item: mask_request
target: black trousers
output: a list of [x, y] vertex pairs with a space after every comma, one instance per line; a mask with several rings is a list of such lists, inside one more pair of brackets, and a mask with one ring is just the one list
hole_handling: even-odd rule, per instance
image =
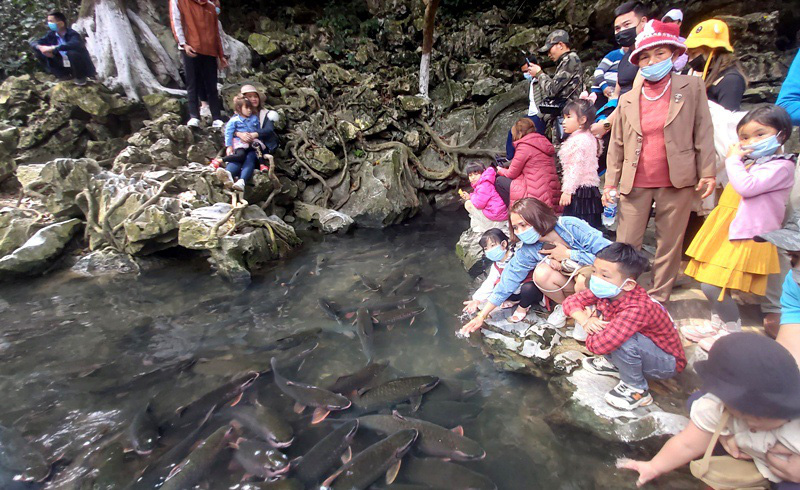
[[70, 67], [65, 67], [63, 61], [62, 55], [55, 51], [52, 58], [47, 57], [34, 47], [34, 54], [42, 69], [58, 78], [86, 78], [95, 76], [95, 68], [88, 53], [84, 53], [77, 51], [69, 51], [68, 58], [70, 62]]
[[532, 281], [521, 285], [520, 294], [513, 294], [507, 299], [510, 301], [519, 301], [519, 307], [528, 308], [532, 305], [537, 304], [543, 299], [543, 294]]
[[[221, 119], [221, 105], [217, 88], [217, 77], [218, 69], [217, 58], [211, 56], [198, 54], [196, 57], [187, 56], [186, 53], [181, 53], [184, 69], [187, 88], [188, 106], [190, 118], [199, 118], [199, 106], [200, 94], [204, 95], [207, 99], [213, 120]], [[202, 91], [199, 93], [199, 89], [202, 85]]]
[[510, 190], [512, 179], [507, 177], [497, 175], [495, 182], [495, 188], [499, 195], [508, 208], [510, 208]]

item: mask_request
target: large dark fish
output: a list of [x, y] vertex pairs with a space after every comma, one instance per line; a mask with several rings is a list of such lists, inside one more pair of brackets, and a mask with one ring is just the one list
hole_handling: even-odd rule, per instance
[[312, 424], [318, 423], [325, 419], [331, 411], [342, 410], [349, 408], [351, 404], [350, 400], [343, 396], [318, 387], [289, 380], [280, 375], [277, 370], [276, 358], [272, 358], [272, 365], [275, 383], [282, 392], [296, 401], [295, 410], [299, 414], [308, 406], [315, 407], [314, 414], [312, 418]]
[[[195, 364], [196, 360], [192, 358], [181, 360], [174, 363], [158, 367], [152, 370], [135, 376], [127, 381], [117, 385], [90, 391], [96, 394], [118, 394], [133, 391], [139, 391], [149, 388], [154, 385], [159, 384], [162, 380], [174, 378], [180, 373], [190, 368]], [[104, 377], [100, 370], [96, 370], [89, 378], [100, 377]]]
[[150, 402], [145, 407], [137, 412], [132, 421], [128, 431], [128, 435], [129, 449], [140, 455], [150, 455], [158, 443], [159, 435], [158, 423], [152, 410]]
[[486, 454], [484, 450], [477, 442], [463, 436], [463, 428], [459, 426], [453, 429], [448, 429], [426, 421], [412, 418], [405, 418], [396, 412], [391, 415], [382, 415], [378, 414], [359, 417], [359, 421], [363, 427], [385, 434], [391, 434], [399, 430], [410, 429], [416, 429], [419, 433], [419, 439], [416, 447], [425, 454], [431, 456], [451, 459], [461, 461], [469, 461], [483, 459]]
[[325, 298], [318, 298], [318, 303], [321, 308], [326, 315], [333, 320], [340, 322], [342, 318], [339, 310], [336, 304], [332, 302]]
[[327, 475], [329, 471], [340, 459], [346, 463], [352, 455], [350, 446], [360, 423], [356, 420], [351, 420], [336, 429], [321, 440], [304, 455], [292, 462], [294, 473], [307, 487], [317, 484]]
[[356, 326], [357, 325], [356, 331], [368, 363], [371, 363], [374, 356], [373, 321], [368, 312], [365, 308], [360, 308], [357, 312]]
[[417, 275], [409, 275], [394, 288], [390, 292], [391, 295], [406, 295], [411, 293], [417, 289], [422, 277]]
[[32, 445], [15, 430], [0, 426], [0, 469], [12, 474], [12, 479], [16, 481], [31, 482], [40, 482], [46, 479], [51, 473], [51, 464], [47, 462], [42, 452]]
[[361, 389], [353, 399], [354, 405], [364, 413], [378, 410], [382, 408], [387, 408], [406, 401], [411, 401], [415, 408], [419, 406], [423, 394], [434, 388], [439, 383], [439, 378], [434, 376], [418, 376], [395, 379], [369, 389]]
[[358, 272], [357, 276], [359, 277], [360, 281], [364, 286], [366, 288], [371, 291], [376, 292], [381, 291], [381, 285], [374, 280]]
[[236, 450], [234, 457], [236, 461], [244, 468], [247, 474], [255, 476], [261, 479], [266, 479], [276, 477], [287, 473], [290, 468], [289, 460], [287, 456], [273, 448], [266, 443], [259, 441], [251, 441], [240, 438], [235, 442], [231, 444]]
[[467, 400], [476, 394], [480, 389], [480, 385], [473, 380], [464, 380], [453, 378], [441, 378], [439, 385], [426, 396], [426, 402], [437, 401], [463, 401]]
[[384, 279], [382, 285], [382, 290], [388, 292], [390, 291], [405, 279], [405, 271], [401, 267], [392, 266], [392, 270]]
[[164, 490], [183, 490], [190, 489], [204, 476], [215, 461], [219, 452], [229, 445], [233, 436], [233, 428], [224, 425], [218, 429], [207, 438], [171, 471], [167, 479], [159, 489]]
[[397, 432], [365, 449], [326, 480], [323, 485], [334, 490], [340, 490], [365, 489], [382, 475], [386, 473], [386, 482], [390, 484], [394, 481], [399, 471], [402, 459], [416, 439], [418, 434], [416, 430], [410, 429]]
[[412, 308], [403, 308], [384, 312], [373, 315], [373, 319], [380, 324], [386, 326], [390, 327], [394, 324], [408, 319], [412, 319], [412, 323], [415, 317], [425, 311], [425, 307], [414, 307]]
[[291, 287], [297, 284], [301, 277], [307, 275], [311, 272], [311, 268], [309, 264], [304, 264], [298, 268], [292, 276], [287, 280], [281, 283], [282, 287], [283, 286]]
[[233, 406], [237, 404], [245, 390], [258, 378], [259, 374], [254, 371], [238, 378], [215, 389], [186, 405], [177, 409], [175, 414], [167, 424], [172, 428], [183, 427], [194, 424], [203, 418], [213, 406], [219, 408], [227, 404]]
[[366, 308], [373, 315], [381, 312], [398, 309], [412, 302], [417, 298], [414, 297], [406, 297], [395, 300], [387, 301], [374, 301], [361, 303], [357, 305], [342, 307], [337, 310], [340, 317], [351, 318], [356, 311], [360, 308]]
[[405, 480], [435, 487], [475, 490], [496, 490], [497, 486], [485, 476], [460, 465], [434, 458], [408, 458], [403, 466], [402, 475]]
[[270, 342], [266, 345], [255, 348], [254, 352], [274, 351], [277, 350], [284, 351], [300, 345], [310, 341], [317, 340], [322, 330], [318, 327], [313, 329], [305, 330]]
[[271, 408], [256, 402], [248, 406], [239, 406], [228, 409], [224, 412], [231, 417], [235, 424], [237, 423], [244, 427], [249, 433], [277, 448], [281, 448], [290, 446], [294, 438], [293, 429], [283, 418]]
[[399, 414], [406, 416], [412, 416], [436, 424], [449, 428], [452, 428], [456, 426], [475, 419], [482, 411], [482, 407], [476, 404], [453, 401], [441, 400], [443, 401], [429, 400], [427, 399], [415, 413], [412, 406], [408, 405], [403, 405], [396, 407]]
[[360, 370], [354, 373], [340, 377], [330, 386], [327, 389], [332, 392], [347, 395], [370, 386], [388, 367], [388, 363], [370, 363]]

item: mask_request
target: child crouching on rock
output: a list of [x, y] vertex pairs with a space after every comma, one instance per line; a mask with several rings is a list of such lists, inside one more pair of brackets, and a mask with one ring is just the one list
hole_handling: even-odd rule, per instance
[[227, 167], [217, 169], [217, 175], [224, 184], [238, 191], [244, 191], [245, 183], [251, 179], [256, 168], [259, 157], [256, 147], [265, 148], [258, 139], [249, 144], [234, 136], [235, 132], [254, 132], [258, 129], [259, 123], [258, 116], [254, 114], [253, 106], [247, 98], [238, 94], [234, 99], [234, 108], [235, 114], [225, 126], [225, 143], [227, 156], [221, 160], [227, 163]]
[[508, 209], [501, 197], [495, 189], [496, 171], [494, 167], [485, 168], [481, 163], [471, 163], [465, 166], [465, 172], [474, 190], [471, 195], [459, 190], [460, 196], [466, 200], [465, 206], [473, 222], [477, 221], [478, 227], [483, 231], [493, 228], [507, 229]]
[[[619, 467], [639, 472], [638, 486], [689, 463], [692, 474], [713, 488], [798, 489], [798, 484], [785, 481], [773, 471], [772, 461], [800, 454], [800, 372], [794, 358], [783, 346], [763, 335], [739, 332], [720, 338], [711, 348], [707, 360], [697, 362], [694, 366], [702, 382], [702, 390], [707, 393], [693, 403], [690, 410], [690, 422], [685, 429], [668, 441], [651, 461], [619, 460]], [[731, 456], [710, 456], [718, 441]]]
[[[509, 238], [504, 232], [497, 228], [493, 228], [486, 231], [479, 240], [479, 245], [483, 248], [486, 258], [493, 262], [485, 280], [472, 296], [472, 300], [464, 302], [464, 312], [471, 314], [475, 313], [482, 303], [486, 301], [499, 281], [503, 270], [508, 262], [514, 256], [514, 250], [509, 244]], [[512, 321], [518, 322], [525, 318], [531, 306], [540, 302], [543, 298], [543, 294], [532, 281], [532, 270], [520, 287], [501, 307], [508, 308], [518, 304], [517, 308], [512, 317]]]
[[668, 379], [685, 369], [686, 359], [678, 333], [670, 316], [664, 307], [649, 296], [636, 280], [647, 268], [648, 260], [630, 245], [622, 243], [613, 243], [597, 253], [588, 290], [569, 296], [563, 303], [564, 313], [575, 320], [577, 330], [581, 325], [587, 334], [586, 348], [597, 356], [584, 359], [584, 368], [596, 374], [618, 378], [621, 382], [604, 397], [607, 403], [620, 410], [630, 410], [652, 403], [653, 399], [648, 390], [647, 378]]

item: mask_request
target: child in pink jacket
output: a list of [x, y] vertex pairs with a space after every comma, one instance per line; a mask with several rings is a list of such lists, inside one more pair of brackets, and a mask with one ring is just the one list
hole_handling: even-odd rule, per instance
[[562, 145], [558, 155], [563, 170], [562, 191], [559, 204], [564, 207], [563, 215], [581, 218], [595, 228], [602, 231], [602, 215], [603, 209], [599, 188], [598, 157], [601, 152], [601, 142], [588, 130], [595, 121], [596, 111], [589, 99], [569, 101], [563, 110], [564, 119], [562, 125], [565, 133], [570, 135]]
[[485, 218], [493, 222], [498, 222], [503, 226], [508, 218], [508, 210], [505, 204], [495, 188], [495, 182], [497, 174], [494, 167], [485, 168], [481, 163], [471, 163], [466, 166], [465, 171], [475, 192], [468, 194], [460, 191], [461, 197], [468, 201], [465, 206], [469, 212], [475, 212], [469, 208], [476, 210], [480, 210]]

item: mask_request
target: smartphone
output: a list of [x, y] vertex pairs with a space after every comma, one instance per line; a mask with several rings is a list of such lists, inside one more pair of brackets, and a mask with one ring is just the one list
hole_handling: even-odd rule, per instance
[[538, 64], [536, 58], [523, 50], [521, 50], [522, 55], [525, 62], [523, 65], [527, 68], [527, 66], [534, 64]]
[[542, 250], [550, 250], [555, 248], [557, 246], [553, 243], [549, 242], [545, 242], [542, 247]]

